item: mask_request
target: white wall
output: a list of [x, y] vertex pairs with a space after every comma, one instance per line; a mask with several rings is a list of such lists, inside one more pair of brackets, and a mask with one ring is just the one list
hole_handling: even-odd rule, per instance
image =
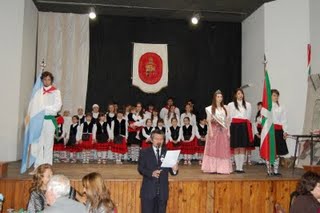
[[[264, 51], [267, 57], [269, 74], [272, 88], [277, 88], [280, 92], [280, 104], [286, 108], [289, 126], [289, 134], [301, 134], [303, 130], [303, 125], [306, 106], [307, 82], [307, 72], [306, 68], [307, 58], [307, 45], [310, 41], [310, 17], [309, 0], [279, 0], [267, 3], [257, 10], [253, 15], [261, 14], [260, 10], [264, 10], [264, 23], [259, 19], [258, 23], [254, 22], [250, 22], [251, 16], [243, 22], [242, 36], [242, 40], [245, 41], [252, 36], [254, 40], [261, 40], [264, 45]], [[244, 41], [242, 56], [243, 57], [242, 82], [244, 84], [251, 80], [255, 85], [254, 89], [250, 89], [246, 92], [248, 100], [253, 100], [253, 102], [261, 101], [263, 81], [263, 75], [255, 71], [258, 67], [258, 63], [261, 63], [261, 45], [257, 46]], [[291, 156], [293, 154], [294, 142], [288, 139], [288, 145]], [[260, 55], [254, 57], [253, 53]], [[254, 32], [259, 30], [260, 33]]]
[[320, 16], [320, 12], [319, 14], [320, 8], [320, 1], [318, 0], [310, 0], [310, 37], [312, 48], [312, 73], [320, 73], [320, 22], [319, 24]]
[[242, 23], [242, 85], [249, 84], [249, 82], [253, 86], [245, 89], [246, 96], [246, 100], [252, 104], [253, 110], [253, 115], [257, 112], [256, 103], [260, 101], [262, 92], [263, 85], [264, 67], [263, 63], [264, 55], [264, 7], [262, 6], [252, 14], [244, 21]]
[[1, 72], [0, 85], [0, 97], [2, 97], [0, 108], [1, 114], [1, 118], [4, 122], [0, 122], [0, 139], [1, 143], [0, 156], [0, 161], [11, 161], [19, 159], [21, 152], [21, 146], [22, 122], [29, 95], [30, 96], [34, 73], [35, 61], [37, 14], [37, 10], [31, 0], [2, 0], [0, 3], [0, 26], [3, 29], [0, 34], [0, 68]]

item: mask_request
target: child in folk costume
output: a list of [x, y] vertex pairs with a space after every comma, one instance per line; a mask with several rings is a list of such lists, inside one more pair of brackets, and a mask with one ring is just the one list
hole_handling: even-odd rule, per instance
[[77, 159], [77, 153], [80, 152], [81, 148], [80, 150], [79, 144], [81, 139], [81, 133], [79, 121], [79, 117], [76, 115], [72, 117], [72, 123], [69, 128], [66, 134], [67, 135], [66, 140], [67, 141], [66, 145], [66, 149], [68, 153], [68, 154], [66, 155], [70, 157], [67, 159], [67, 162], [76, 163]]
[[156, 127], [159, 119], [159, 117], [157, 109], [154, 109], [152, 112], [151, 118], [150, 118], [152, 122], [152, 126], [155, 127]]
[[132, 106], [128, 104], [129, 105], [125, 105], [124, 108], [124, 117], [128, 122], [128, 116], [131, 111]]
[[116, 119], [112, 121], [111, 126], [112, 136], [113, 136], [112, 140], [113, 140], [112, 144], [111, 149], [115, 156], [116, 162], [116, 164], [122, 164], [121, 160], [123, 155], [128, 152], [127, 151], [127, 147], [128, 129], [128, 124], [124, 117], [124, 114], [122, 110], [118, 110], [117, 113], [117, 117]]
[[191, 161], [192, 157], [195, 153], [196, 145], [196, 141], [197, 141], [195, 137], [196, 127], [191, 125], [190, 123], [190, 119], [189, 117], [185, 117], [183, 121], [184, 125], [183, 124], [182, 129], [181, 142], [182, 140], [181, 147], [181, 154], [183, 154], [184, 160], [184, 164], [187, 165], [191, 165]]
[[114, 121], [116, 118], [116, 113], [115, 109], [114, 104], [109, 104], [108, 106], [108, 110], [106, 114], [106, 121], [111, 128], [111, 124], [113, 120]]
[[154, 110], [154, 105], [153, 104], [149, 104], [146, 111], [145, 111], [144, 115], [146, 119], [149, 118], [151, 118], [152, 114]]
[[152, 145], [150, 135], [151, 137], [151, 132], [152, 132], [154, 128], [152, 127], [152, 123], [151, 119], [147, 119], [146, 122], [146, 126], [142, 129], [140, 137], [142, 141], [142, 149], [145, 148], [150, 147]]
[[[270, 165], [270, 161], [266, 161], [268, 175], [282, 176], [279, 172], [279, 156], [285, 155], [289, 153], [287, 148], [286, 139], [288, 135], [287, 117], [286, 114], [284, 107], [279, 104], [279, 96], [280, 94], [278, 90], [274, 89], [271, 90], [272, 98], [272, 114], [275, 132], [275, 138], [276, 154], [275, 161], [273, 165]], [[273, 166], [273, 170], [272, 172], [272, 168]]]
[[92, 120], [95, 124], [98, 120], [98, 117], [100, 113], [100, 111], [99, 113], [100, 108], [98, 104], [93, 104], [92, 109]]
[[142, 119], [141, 115], [137, 114], [136, 107], [132, 107], [131, 110], [131, 111], [128, 115], [128, 139], [129, 157], [130, 157], [132, 162], [138, 162], [141, 141], [139, 135], [143, 125], [142, 126], [143, 118]]
[[94, 121], [93, 120], [92, 115], [91, 113], [87, 113], [86, 116], [86, 121], [82, 124], [81, 125], [80, 132], [81, 130], [81, 139], [80, 144], [82, 151], [82, 163], [87, 164], [89, 163], [91, 155], [91, 151], [93, 148], [92, 138], [93, 128], [96, 125]]
[[101, 164], [101, 163], [106, 164], [107, 160], [107, 153], [108, 151], [111, 147], [110, 138], [111, 132], [110, 127], [106, 121], [106, 117], [104, 113], [100, 113], [98, 118], [99, 120], [94, 126], [92, 131], [92, 135], [94, 146], [97, 151], [97, 155], [98, 159], [96, 163]]
[[[167, 100], [167, 105], [165, 106], [161, 109], [159, 117], [163, 119], [165, 119], [166, 116], [169, 111], [170, 107], [173, 106], [174, 106], [174, 102], [172, 97], [169, 97]], [[180, 112], [179, 108], [175, 107], [174, 108], [174, 112], [176, 113], [177, 117], [180, 117]]]
[[230, 114], [231, 123], [230, 128], [230, 141], [231, 147], [234, 151], [234, 158], [236, 166], [235, 173], [244, 173], [243, 168], [244, 163], [245, 159], [245, 153], [247, 148], [253, 146], [253, 136], [252, 125], [250, 121], [251, 115], [251, 104], [245, 101], [244, 93], [242, 89], [238, 88], [235, 92], [233, 102], [229, 103], [228, 107]]
[[157, 124], [157, 126], [153, 129], [155, 129], [162, 131], [165, 135], [166, 131], [166, 130], [163, 119], [158, 119]]
[[203, 172], [208, 173], [231, 174], [232, 170], [232, 165], [230, 160], [231, 154], [230, 149], [228, 117], [228, 113], [226, 108], [223, 103], [223, 96], [220, 90], [217, 90], [213, 96], [212, 105], [205, 108], [206, 114], [207, 114], [208, 130], [207, 140], [205, 146], [203, 161], [201, 169]]
[[65, 135], [66, 137], [64, 125], [64, 117], [58, 114], [56, 117], [56, 119], [58, 127], [55, 132], [54, 138], [53, 155], [53, 160], [55, 163], [59, 163], [62, 160], [66, 158], [65, 145]]
[[207, 131], [208, 133], [208, 128], [206, 123], [206, 119], [204, 118], [202, 118], [197, 126], [196, 132], [196, 136], [198, 140], [197, 143], [197, 147], [196, 152], [198, 155], [199, 165], [202, 165], [202, 161], [203, 157], [204, 149], [206, 141]]
[[186, 104], [185, 108], [185, 112], [181, 114], [181, 116], [180, 120], [183, 121], [185, 117], [189, 117], [190, 119], [190, 123], [192, 126], [196, 126], [197, 124], [196, 117], [192, 112], [192, 106], [190, 104]]
[[182, 129], [179, 125], [178, 127], [178, 122], [177, 118], [172, 118], [171, 122], [171, 126], [167, 128], [167, 134], [166, 139], [167, 137], [167, 142], [166, 146], [168, 150], [180, 150], [181, 148], [181, 139]]
[[259, 153], [261, 141], [262, 121], [261, 108], [262, 110], [262, 102], [258, 102], [257, 105], [257, 113], [255, 117], [254, 128], [254, 134], [255, 132], [254, 139], [254, 145], [257, 152], [257, 160], [258, 164], [264, 164], [263, 161], [263, 159], [261, 158]]
[[176, 107], [173, 105], [172, 104], [169, 108], [168, 112], [167, 113], [164, 118], [164, 123], [166, 128], [167, 128], [171, 126], [171, 122], [172, 118], [173, 118], [177, 119], [179, 127], [180, 125], [180, 117], [176, 112]]
[[81, 126], [82, 122], [83, 124], [85, 120], [85, 116], [84, 111], [82, 107], [79, 107], [77, 110], [77, 115], [79, 118], [79, 123]]

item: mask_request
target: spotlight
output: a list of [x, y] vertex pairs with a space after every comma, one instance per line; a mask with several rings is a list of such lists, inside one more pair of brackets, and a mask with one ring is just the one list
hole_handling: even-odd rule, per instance
[[95, 19], [96, 17], [96, 13], [94, 7], [91, 7], [89, 11], [89, 18], [91, 19]]
[[191, 19], [191, 23], [194, 25], [197, 25], [199, 22], [200, 18], [200, 14], [198, 13], [197, 13], [193, 15]]

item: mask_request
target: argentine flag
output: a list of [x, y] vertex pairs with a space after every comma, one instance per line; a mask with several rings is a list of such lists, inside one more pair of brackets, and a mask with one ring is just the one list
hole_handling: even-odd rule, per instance
[[23, 147], [22, 162], [20, 172], [23, 173], [36, 161], [36, 157], [31, 155], [30, 148], [32, 144], [38, 143], [41, 133], [44, 120], [45, 112], [42, 99], [43, 98], [42, 94], [43, 84], [40, 77], [41, 73], [37, 78], [36, 82], [33, 88], [31, 97], [25, 121], [25, 131], [24, 136]]

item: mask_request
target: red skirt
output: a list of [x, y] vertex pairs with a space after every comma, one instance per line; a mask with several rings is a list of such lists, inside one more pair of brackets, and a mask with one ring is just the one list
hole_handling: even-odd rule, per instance
[[148, 141], [147, 140], [143, 140], [142, 143], [142, 147], [141, 145], [142, 149], [147, 148], [152, 146], [152, 145], [151, 141], [146, 142]]
[[81, 148], [80, 144], [76, 144], [71, 146], [66, 146], [66, 151], [73, 153], [80, 152], [82, 151], [82, 146]]
[[195, 154], [197, 149], [197, 138], [195, 137], [192, 141], [188, 142], [182, 141], [181, 146], [181, 154]]
[[124, 137], [122, 141], [123, 142], [119, 144], [112, 142], [111, 145], [111, 151], [114, 153], [123, 154], [127, 153], [128, 149], [127, 148], [127, 141], [125, 137]]
[[179, 144], [175, 144], [171, 141], [167, 141], [169, 142], [166, 144], [167, 149], [170, 150], [180, 150], [181, 148], [181, 146], [182, 142], [178, 143]]
[[90, 150], [94, 148], [94, 146], [92, 142], [92, 134], [90, 134], [88, 141], [82, 141], [81, 145], [80, 143], [79, 146], [82, 150]]
[[106, 151], [111, 150], [111, 146], [112, 142], [105, 141], [107, 142], [99, 142], [99, 143], [97, 142], [93, 144], [94, 149], [96, 149], [98, 151]]
[[54, 144], [53, 149], [53, 151], [65, 151], [65, 147], [64, 144]]

